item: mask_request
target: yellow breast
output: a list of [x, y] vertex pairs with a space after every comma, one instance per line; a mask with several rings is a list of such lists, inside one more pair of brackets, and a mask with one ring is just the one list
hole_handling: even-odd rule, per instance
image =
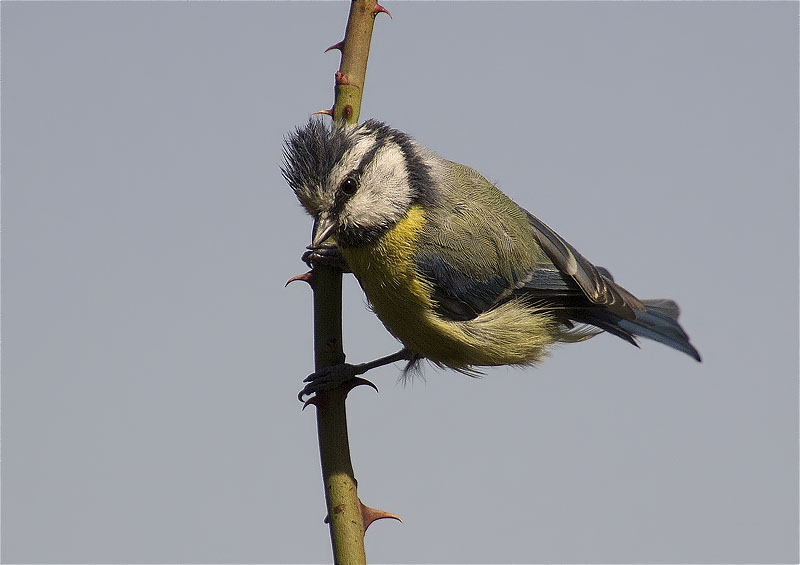
[[436, 338], [430, 332], [430, 312], [432, 308], [431, 287], [426, 281], [420, 279], [415, 271], [413, 259], [416, 245], [425, 221], [424, 212], [420, 206], [416, 205], [410, 208], [406, 216], [376, 242], [362, 247], [342, 249], [343, 254], [353, 272], [358, 279], [375, 312], [390, 332], [407, 346], [416, 351], [424, 350], [423, 341]]
[[358, 279], [374, 310], [387, 329], [409, 349], [435, 363], [459, 369], [475, 366], [510, 364], [527, 364], [539, 360], [553, 340], [551, 336], [554, 330], [552, 318], [519, 300], [511, 300], [470, 320], [460, 321], [446, 320], [435, 314], [431, 283], [419, 277], [414, 265], [414, 256], [425, 221], [424, 210], [418, 205], [412, 207], [404, 218], [375, 243], [357, 248], [341, 249], [353, 272]]

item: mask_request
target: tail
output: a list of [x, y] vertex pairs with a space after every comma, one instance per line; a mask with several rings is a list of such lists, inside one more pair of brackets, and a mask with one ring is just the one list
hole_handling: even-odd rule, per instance
[[701, 357], [698, 351], [690, 342], [689, 337], [678, 322], [679, 312], [679, 307], [674, 301], [667, 299], [651, 299], [641, 301], [647, 309], [643, 312], [635, 312], [635, 320], [625, 319], [606, 310], [597, 310], [589, 312], [579, 321], [586, 322], [617, 336], [637, 346], [636, 337], [644, 337], [661, 343], [687, 354], [699, 362]]

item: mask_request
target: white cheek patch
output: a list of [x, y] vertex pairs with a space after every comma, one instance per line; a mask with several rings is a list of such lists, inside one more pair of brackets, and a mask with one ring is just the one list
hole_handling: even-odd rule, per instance
[[349, 202], [346, 208], [349, 217], [353, 223], [365, 227], [371, 227], [390, 224], [396, 221], [411, 205], [412, 197], [405, 157], [400, 147], [394, 143], [388, 143], [376, 152], [374, 157], [364, 170], [359, 180], [359, 189]]

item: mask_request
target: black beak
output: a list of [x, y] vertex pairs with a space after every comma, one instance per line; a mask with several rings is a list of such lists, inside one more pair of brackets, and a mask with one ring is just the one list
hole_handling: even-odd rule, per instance
[[327, 240], [336, 230], [338, 226], [335, 221], [324, 215], [320, 215], [315, 218], [313, 229], [312, 241], [308, 248], [313, 249], [319, 248], [325, 240]]

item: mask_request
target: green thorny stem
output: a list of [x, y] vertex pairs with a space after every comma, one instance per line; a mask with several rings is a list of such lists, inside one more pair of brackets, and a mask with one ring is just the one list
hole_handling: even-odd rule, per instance
[[[345, 402], [349, 387], [345, 386], [318, 393], [308, 402], [316, 406], [318, 435], [323, 481], [324, 485], [334, 562], [343, 565], [366, 563], [364, 533], [369, 524], [376, 519], [396, 516], [364, 506], [359, 499], [349, 449]], [[330, 48], [340, 50], [342, 54], [340, 67], [335, 80], [335, 102], [333, 108], [318, 113], [330, 114], [334, 120], [356, 124], [360, 114], [361, 102], [374, 20], [378, 13], [387, 11], [374, 0], [352, 0], [344, 39]], [[346, 360], [342, 345], [342, 272], [332, 267], [315, 264], [313, 268], [315, 370], [342, 363]]]

